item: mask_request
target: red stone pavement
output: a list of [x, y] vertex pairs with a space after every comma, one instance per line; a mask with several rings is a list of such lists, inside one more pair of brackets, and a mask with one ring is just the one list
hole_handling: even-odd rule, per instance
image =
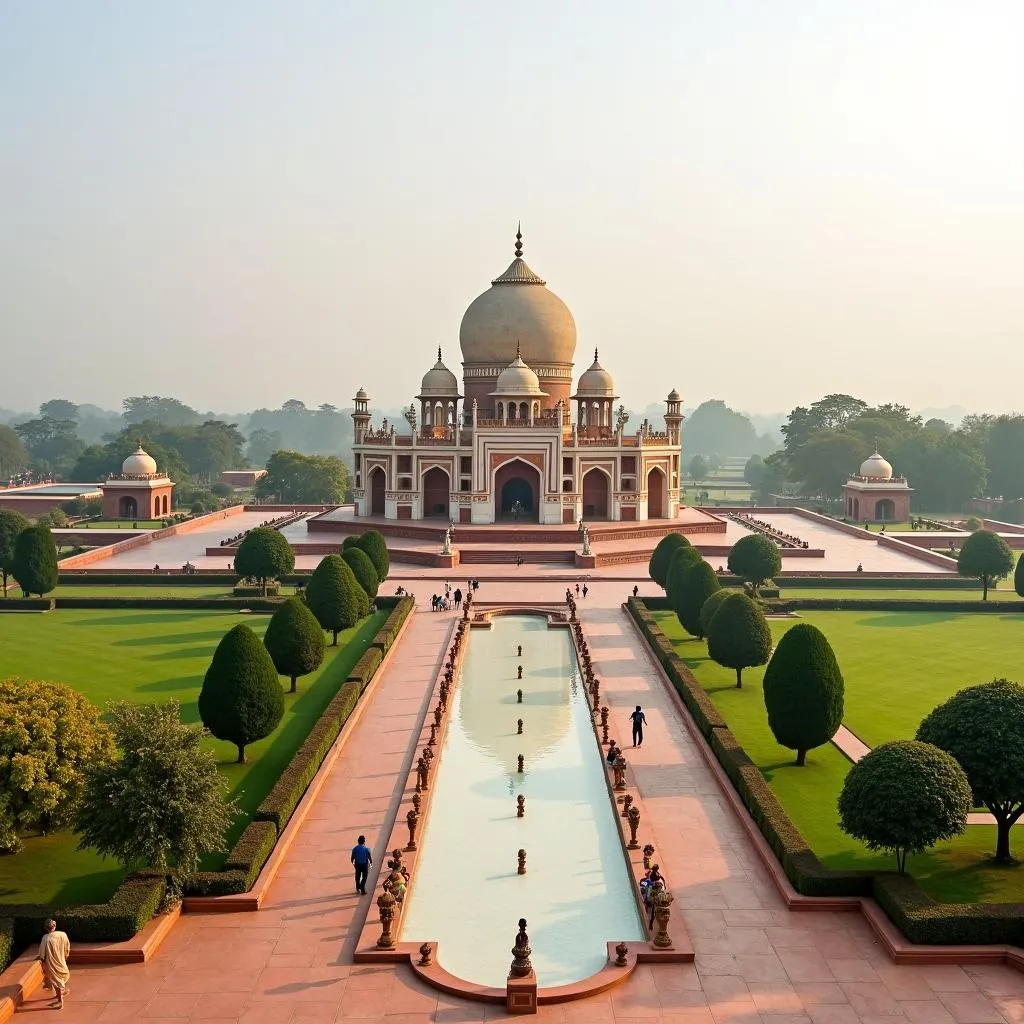
[[[613, 722], [627, 741], [628, 709], [642, 703], [650, 725], [642, 749], [625, 749], [654, 822], [641, 823], [641, 839], [652, 839], [673, 883], [675, 914], [683, 914], [696, 951], [695, 965], [641, 968], [623, 985], [599, 997], [540, 1009], [540, 1020], [625, 1024], [951, 1024], [1024, 1023], [1024, 977], [1004, 967], [894, 967], [857, 913], [790, 913], [784, 906], [695, 746], [642, 644], [618, 605], [618, 589], [600, 587], [581, 612]], [[414, 729], [446, 644], [452, 616], [419, 611], [298, 836], [260, 913], [184, 916], [149, 964], [75, 969], [63, 1018], [68, 1024], [221, 1021], [248, 1024], [354, 1021], [388, 1024], [427, 1024], [507, 1019], [503, 1008], [449, 998], [417, 981], [407, 967], [354, 966], [350, 955], [369, 901], [354, 894], [348, 852], [359, 832], [368, 835], [378, 865], [412, 754]], [[41, 991], [20, 1012], [51, 1012]]]

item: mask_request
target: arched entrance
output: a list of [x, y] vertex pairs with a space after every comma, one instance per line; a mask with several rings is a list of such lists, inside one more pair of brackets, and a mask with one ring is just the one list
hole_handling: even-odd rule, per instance
[[378, 467], [370, 471], [370, 513], [374, 515], [385, 515], [385, 493], [386, 487], [384, 470]]
[[597, 468], [592, 468], [583, 476], [582, 487], [583, 517], [587, 520], [598, 520], [607, 519], [609, 514], [609, 478], [605, 472]]
[[138, 520], [138, 505], [135, 497], [126, 495], [121, 497], [119, 504], [119, 517], [123, 519], [127, 519]]
[[895, 505], [892, 500], [887, 498], [876, 501], [875, 512], [875, 519], [883, 521], [893, 521], [895, 517]]
[[659, 467], [653, 467], [647, 475], [648, 513], [648, 519], [666, 518], [666, 476]]
[[439, 467], [432, 467], [422, 477], [422, 514], [424, 518], [443, 517], [447, 519], [449, 515], [450, 483], [448, 474]]
[[859, 499], [855, 498], [853, 502], [853, 517], [855, 521], [859, 521], [860, 519]]
[[540, 474], [537, 468], [521, 460], [517, 459], [501, 466], [495, 473], [494, 482], [495, 520], [539, 522]]

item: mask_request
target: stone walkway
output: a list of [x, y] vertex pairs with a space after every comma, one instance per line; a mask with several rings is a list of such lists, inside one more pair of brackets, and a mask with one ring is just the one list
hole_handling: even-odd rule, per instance
[[[642, 824], [642, 838], [652, 837], [677, 897], [673, 912], [683, 914], [697, 953], [695, 965], [638, 970], [625, 985], [591, 1000], [541, 1008], [540, 1021], [588, 1024], [817, 1024], [1024, 1024], [1024, 977], [1003, 967], [893, 967], [859, 914], [788, 913], [696, 748], [642, 645], [609, 589], [606, 601], [589, 603], [581, 611], [604, 696], [654, 821]], [[369, 902], [354, 895], [347, 852], [361, 830], [370, 838], [379, 865], [399, 786], [412, 756], [411, 736], [445, 645], [452, 615], [418, 612], [298, 837], [261, 913], [184, 917], [150, 964], [135, 966], [77, 968], [63, 1018], [67, 1024], [224, 1021], [252, 1024], [358, 1021], [362, 1024], [452, 1024], [507, 1019], [503, 1008], [459, 1001], [420, 984], [407, 968], [352, 965], [351, 952]], [[643, 704], [650, 727], [642, 749], [629, 748], [627, 714], [635, 703]], [[20, 1012], [44, 1011], [46, 994], [40, 992]]]

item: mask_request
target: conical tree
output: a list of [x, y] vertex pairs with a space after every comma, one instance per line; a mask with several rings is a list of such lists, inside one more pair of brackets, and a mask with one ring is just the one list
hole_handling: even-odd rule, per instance
[[728, 568], [730, 572], [750, 585], [752, 593], [756, 596], [760, 586], [778, 574], [781, 568], [781, 559], [778, 546], [767, 537], [761, 534], [750, 534], [740, 539], [730, 550], [728, 558]]
[[324, 632], [317, 620], [301, 598], [293, 597], [284, 602], [272, 616], [264, 636], [264, 643], [279, 674], [290, 677], [290, 692], [294, 694], [297, 690], [297, 676], [309, 674], [319, 668], [323, 661], [325, 650]]
[[665, 588], [669, 569], [671, 565], [673, 555], [681, 547], [689, 546], [689, 542], [686, 537], [678, 533], [668, 533], [658, 543], [651, 556], [649, 563], [649, 575], [660, 587]]
[[351, 569], [357, 581], [370, 601], [376, 598], [379, 586], [379, 579], [373, 563], [363, 550], [355, 545], [342, 552], [341, 556]]
[[235, 572], [241, 578], [254, 578], [259, 580], [265, 597], [268, 580], [275, 579], [293, 571], [295, 562], [294, 553], [289, 543], [278, 530], [263, 527], [251, 530], [240, 543], [234, 561]]
[[765, 671], [763, 682], [763, 691], [769, 725], [778, 743], [797, 752], [796, 765], [804, 766], [807, 751], [830, 741], [841, 724], [844, 710], [844, 681], [833, 651], [826, 637], [818, 628], [808, 623], [799, 623], [791, 628], [780, 641]]
[[1014, 588], [1018, 596], [1024, 598], [1024, 555], [1018, 557], [1014, 577]]
[[357, 546], [363, 550], [368, 556], [376, 569], [379, 583], [383, 583], [387, 578], [389, 571], [389, 554], [383, 537], [377, 530], [369, 530], [362, 534], [358, 541]]
[[12, 573], [26, 597], [35, 594], [42, 596], [56, 588], [58, 580], [57, 552], [49, 527], [38, 525], [27, 528], [18, 534], [15, 543]]
[[13, 570], [15, 543], [18, 535], [30, 525], [28, 519], [16, 510], [0, 508], [0, 576], [2, 580], [3, 595], [6, 599], [8, 578]]
[[355, 625], [360, 617], [359, 587], [350, 568], [340, 555], [332, 554], [322, 559], [310, 577], [305, 589], [305, 600], [310, 610], [322, 628], [333, 633], [332, 645], [336, 646], [339, 632]]
[[768, 625], [762, 612], [746, 594], [736, 593], [724, 601], [711, 622], [708, 637], [709, 656], [721, 666], [736, 669], [736, 688], [742, 687], [742, 668], [765, 664], [771, 655], [772, 640]]
[[705, 601], [700, 610], [700, 622], [701, 634], [706, 638], [709, 634], [711, 621], [724, 601], [739, 591], [733, 588], [721, 588], [710, 595]]
[[675, 550], [666, 578], [665, 589], [669, 604], [674, 608], [679, 594], [686, 584], [687, 573], [692, 567], [703, 560], [699, 552], [693, 547], [688, 544]]
[[686, 631], [700, 640], [705, 635], [700, 620], [701, 609], [711, 595], [721, 589], [716, 573], [703, 558], [688, 569], [680, 584], [676, 589], [673, 608], [680, 623]]
[[198, 700], [199, 717], [214, 737], [236, 744], [238, 751], [237, 763], [245, 763], [245, 746], [269, 735], [276, 728], [284, 714], [284, 696], [273, 661], [265, 646], [248, 626], [240, 624], [231, 629], [221, 640], [206, 673]]
[[343, 552], [353, 547], [358, 547], [359, 539], [359, 535], [350, 535], [345, 537], [341, 546]]

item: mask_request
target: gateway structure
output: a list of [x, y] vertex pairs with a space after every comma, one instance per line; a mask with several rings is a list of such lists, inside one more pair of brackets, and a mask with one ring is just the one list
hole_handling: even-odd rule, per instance
[[629, 416], [617, 400], [613, 378], [595, 357], [572, 388], [577, 329], [568, 307], [522, 259], [522, 233], [517, 233], [513, 263], [465, 311], [460, 330], [463, 373], [462, 388], [439, 354], [405, 416], [413, 432], [400, 434], [385, 420], [378, 428], [371, 424], [368, 395], [361, 388], [354, 398], [354, 489], [356, 514], [398, 520], [436, 519], [461, 523], [529, 522], [569, 524], [585, 521], [639, 521], [676, 518], [679, 509], [681, 396], [673, 389], [667, 397], [663, 431], [646, 422], [628, 431]]

